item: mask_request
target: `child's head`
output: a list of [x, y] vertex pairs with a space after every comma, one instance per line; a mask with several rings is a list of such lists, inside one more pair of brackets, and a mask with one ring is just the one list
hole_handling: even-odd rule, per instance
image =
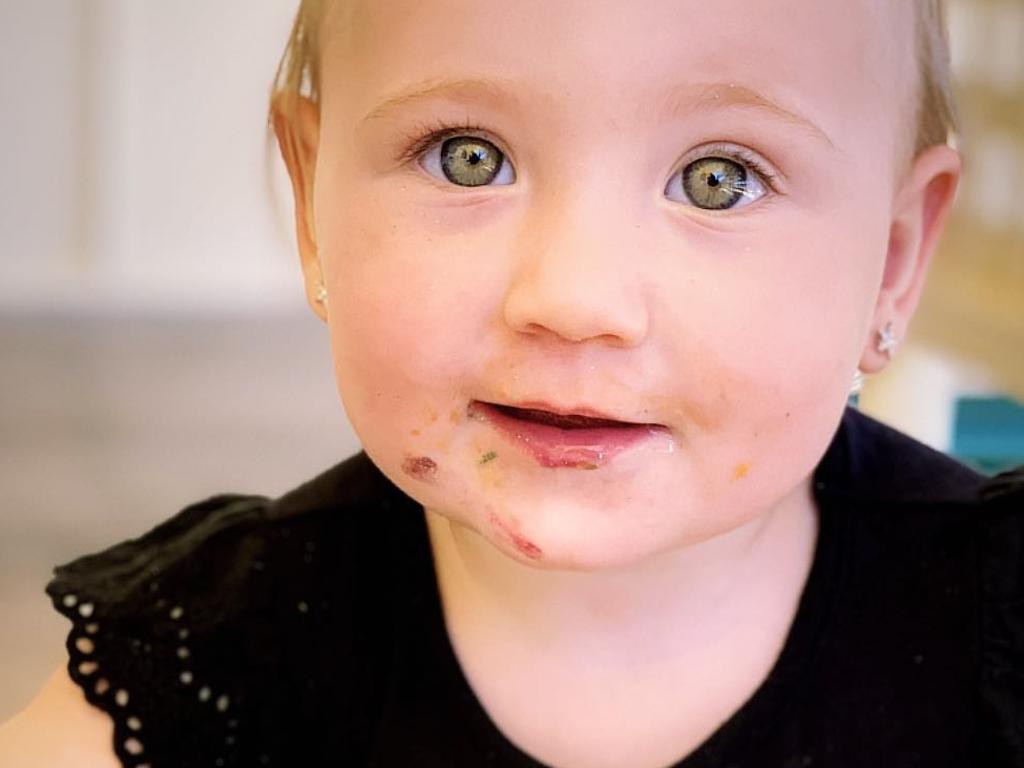
[[[329, 322], [339, 393], [368, 454], [400, 487], [423, 504], [479, 531], [512, 557], [544, 567], [601, 568], [715, 536], [808, 493], [808, 478], [836, 428], [855, 368], [878, 372], [887, 360], [876, 348], [877, 332], [888, 323], [904, 335], [959, 179], [960, 157], [945, 142], [955, 128], [939, 0], [786, 0], [763, 2], [524, 0], [305, 0], [281, 71], [273, 104], [274, 124], [293, 181], [300, 252], [311, 304]], [[656, 433], [606, 462], [566, 448], [569, 466], [543, 467], [530, 450], [470, 415], [478, 402], [603, 412], [619, 420], [662, 425]], [[328, 301], [315, 299], [322, 278]]]

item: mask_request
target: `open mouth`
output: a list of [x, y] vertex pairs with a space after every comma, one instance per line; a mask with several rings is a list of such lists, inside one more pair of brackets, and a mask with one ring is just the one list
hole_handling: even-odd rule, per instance
[[557, 414], [549, 411], [526, 408], [519, 408], [496, 404], [490, 404], [495, 409], [511, 417], [570, 430], [575, 429], [586, 429], [606, 427], [640, 426], [634, 423], [602, 418], [596, 418], [578, 414]]
[[596, 469], [627, 449], [657, 435], [662, 435], [668, 430], [664, 425], [628, 422], [578, 413], [557, 413], [542, 409], [510, 406], [473, 400], [467, 412], [471, 418], [489, 423], [502, 437], [524, 451], [544, 467], [569, 467], [581, 469]]

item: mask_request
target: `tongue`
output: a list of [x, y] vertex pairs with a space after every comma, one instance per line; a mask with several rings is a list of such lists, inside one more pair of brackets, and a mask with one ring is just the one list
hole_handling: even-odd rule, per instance
[[623, 422], [612, 420], [593, 418], [574, 414], [562, 415], [540, 410], [515, 408], [511, 407], [501, 407], [514, 417], [535, 422], [566, 429], [574, 429], [618, 427], [633, 426]]

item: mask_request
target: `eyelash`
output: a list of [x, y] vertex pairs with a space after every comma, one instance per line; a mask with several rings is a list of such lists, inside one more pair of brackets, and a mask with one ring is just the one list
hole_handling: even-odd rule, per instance
[[[417, 158], [437, 142], [456, 136], [467, 134], [485, 134], [479, 137], [495, 143], [487, 136], [491, 133], [487, 128], [469, 121], [459, 124], [448, 123], [439, 120], [432, 123], [419, 123], [415, 130], [406, 136], [406, 141], [410, 143], [409, 147], [401, 153], [399, 160], [403, 163], [408, 163]], [[723, 157], [746, 166], [756, 172], [773, 192], [778, 192], [778, 175], [768, 167], [754, 154], [740, 147], [718, 142], [701, 148], [702, 154], [689, 162], [710, 157]]]
[[764, 164], [758, 157], [749, 151], [737, 146], [721, 143], [713, 143], [701, 148], [701, 154], [686, 164], [709, 157], [722, 157], [732, 160], [753, 170], [767, 185], [774, 192], [779, 192], [778, 175]]
[[[479, 134], [477, 133], [490, 134], [488, 130], [482, 126], [467, 121], [461, 124], [453, 124], [440, 121], [432, 123], [419, 123], [414, 131], [406, 136], [406, 141], [412, 143], [400, 156], [400, 161], [404, 163], [417, 158], [436, 142], [467, 133]], [[487, 138], [486, 134], [480, 138]]]

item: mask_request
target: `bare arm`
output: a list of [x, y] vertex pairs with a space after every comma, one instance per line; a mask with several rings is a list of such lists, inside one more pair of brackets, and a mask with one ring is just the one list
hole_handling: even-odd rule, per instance
[[25, 709], [0, 727], [0, 768], [120, 768], [121, 764], [113, 750], [113, 723], [108, 715], [87, 703], [81, 690], [70, 678], [65, 667], [61, 666], [51, 676], [43, 688]]

